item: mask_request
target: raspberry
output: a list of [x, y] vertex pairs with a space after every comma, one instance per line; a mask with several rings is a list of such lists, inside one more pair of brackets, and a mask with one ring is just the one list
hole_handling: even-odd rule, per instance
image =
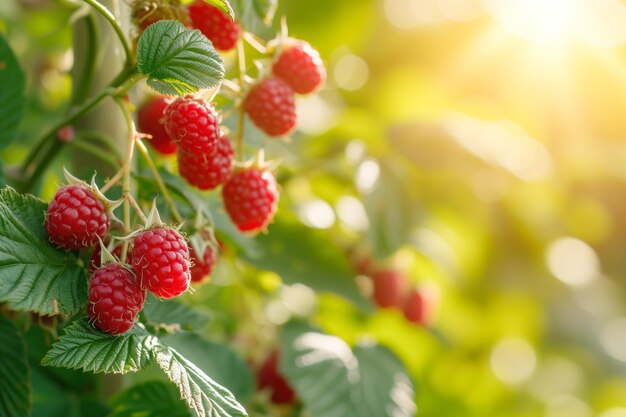
[[405, 300], [403, 308], [403, 313], [406, 319], [410, 322], [417, 324], [423, 324], [426, 322], [427, 308], [427, 304], [425, 299], [421, 293], [416, 289], [412, 289], [408, 295]]
[[180, 1], [176, 0], [138, 0], [133, 4], [132, 11], [132, 19], [142, 32], [149, 26], [154, 23], [161, 20], [177, 20], [187, 26], [189, 23], [189, 17], [185, 8], [180, 5]]
[[158, 152], [165, 155], [175, 153], [177, 148], [176, 144], [168, 135], [162, 122], [163, 113], [168, 104], [164, 97], [155, 97], [144, 104], [138, 111], [138, 126], [140, 131], [151, 135], [152, 139], [147, 142]]
[[380, 270], [375, 273], [373, 277], [374, 288], [373, 297], [376, 304], [381, 308], [396, 307], [402, 307], [403, 303], [403, 298], [407, 283], [406, 277], [400, 272], [393, 270]]
[[[100, 245], [96, 245], [96, 246], [90, 258], [89, 265], [89, 273], [92, 274], [96, 269], [100, 268], [101, 264], [101, 249]], [[117, 244], [110, 253], [119, 259], [121, 256], [122, 248], [122, 244]]]
[[275, 61], [272, 68], [273, 74], [287, 82], [294, 92], [301, 94], [306, 94], [311, 93], [320, 88], [325, 81], [326, 73], [324, 65], [318, 52], [310, 46], [307, 42], [302, 41], [298, 41], [292, 45], [285, 45], [285, 47]]
[[226, 182], [231, 173], [234, 151], [229, 138], [225, 136], [222, 136], [218, 139], [216, 151], [211, 155], [193, 153], [183, 148], [180, 148], [177, 155], [179, 172], [181, 177], [185, 178], [188, 183], [202, 190], [206, 190], [213, 189]]
[[260, 390], [267, 389], [271, 392], [271, 401], [275, 404], [289, 404], [293, 402], [295, 398], [295, 393], [281, 374], [278, 369], [278, 352], [274, 351], [268, 357], [258, 371], [257, 380], [257, 385]]
[[174, 229], [167, 227], [160, 227], [146, 230], [134, 238], [130, 258], [134, 270], [142, 287], [162, 298], [171, 298], [179, 295], [188, 289], [190, 282], [190, 266], [189, 249], [183, 237]]
[[110, 219], [105, 205], [88, 187], [80, 185], [69, 185], [59, 189], [47, 209], [45, 224], [49, 240], [56, 245], [67, 250], [76, 250], [95, 246], [98, 242], [98, 238], [103, 239], [110, 227]]
[[142, 308], [145, 300], [146, 293], [138, 284], [132, 271], [122, 265], [114, 263], [110, 263], [97, 269], [92, 275], [89, 281], [88, 308], [88, 315], [95, 326], [106, 333], [119, 334], [127, 331], [133, 326], [136, 316]]
[[215, 251], [210, 247], [212, 246], [207, 246], [204, 252], [203, 259], [199, 260], [195, 251], [192, 246], [190, 249], [190, 258], [192, 263], [191, 272], [191, 282], [198, 282], [202, 281], [205, 277], [209, 276], [211, 272], [216, 261], [216, 255]]
[[276, 212], [279, 195], [275, 178], [270, 172], [255, 168], [250, 168], [235, 172], [222, 189], [222, 194], [226, 210], [238, 229], [245, 232], [255, 232], [266, 228]]
[[233, 48], [241, 35], [242, 30], [238, 22], [231, 20], [231, 18], [219, 9], [209, 4], [202, 0], [198, 0], [189, 7], [189, 14], [191, 18], [193, 27], [200, 30], [213, 44], [217, 50], [227, 51]]
[[210, 154], [215, 151], [218, 139], [220, 135], [218, 120], [218, 116], [214, 109], [203, 101], [194, 99], [195, 98], [189, 97], [178, 98], [164, 109], [165, 128], [170, 137], [188, 151], [197, 154]]
[[243, 103], [244, 109], [257, 127], [264, 131], [268, 136], [278, 136], [285, 135], [292, 131], [296, 124], [295, 101], [293, 92], [287, 83], [279, 78], [271, 77], [265, 79], [253, 87], [248, 93]]

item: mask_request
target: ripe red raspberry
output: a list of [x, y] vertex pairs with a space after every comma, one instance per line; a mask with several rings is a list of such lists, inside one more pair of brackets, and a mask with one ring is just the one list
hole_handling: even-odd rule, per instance
[[164, 111], [165, 124], [165, 128], [170, 137], [182, 147], [188, 151], [197, 154], [210, 154], [215, 151], [217, 143], [220, 133], [217, 114], [213, 108], [205, 102], [188, 96], [177, 99], [166, 107]]
[[265, 132], [268, 136], [277, 136], [286, 135], [294, 129], [296, 124], [295, 101], [293, 91], [286, 82], [279, 78], [273, 77], [265, 79], [254, 86], [248, 93], [243, 104], [245, 110], [255, 125]]
[[241, 35], [242, 31], [238, 22], [234, 21], [227, 15], [219, 9], [209, 4], [202, 0], [198, 0], [189, 7], [189, 14], [191, 18], [193, 27], [200, 30], [213, 44], [217, 50], [227, 51], [233, 48]]
[[97, 269], [92, 275], [89, 281], [88, 308], [88, 315], [91, 321], [98, 329], [111, 334], [119, 334], [127, 331], [133, 326], [136, 316], [143, 307], [146, 294], [136, 280], [135, 276], [131, 270], [119, 264], [111, 263]]
[[188, 183], [202, 190], [206, 190], [213, 189], [224, 183], [230, 175], [232, 168], [232, 160], [234, 155], [234, 151], [228, 136], [222, 136], [218, 139], [216, 151], [210, 155], [193, 153], [181, 147], [178, 151], [177, 155], [179, 172], [181, 177], [185, 178]]
[[256, 232], [266, 228], [276, 212], [279, 195], [275, 178], [270, 172], [257, 168], [250, 168], [235, 172], [221, 190], [226, 210], [238, 229], [245, 232]]
[[427, 312], [427, 303], [425, 298], [421, 292], [416, 289], [412, 289], [405, 299], [403, 309], [403, 313], [406, 319], [411, 322], [417, 324], [425, 324], [426, 320]]
[[275, 61], [272, 68], [273, 74], [281, 78], [287, 82], [294, 92], [301, 94], [306, 94], [311, 93], [320, 88], [324, 83], [326, 76], [326, 71], [324, 65], [318, 52], [310, 46], [307, 42], [301, 41], [297, 41], [291, 45], [287, 44]]
[[179, 295], [188, 289], [190, 282], [190, 265], [189, 250], [184, 238], [174, 229], [167, 227], [160, 227], [147, 230], [134, 237], [130, 258], [134, 270], [142, 287], [162, 298], [171, 298]]
[[[89, 265], [89, 273], [92, 274], [96, 269], [100, 268], [101, 264], [101, 249], [100, 245], [96, 245], [96, 246], [90, 258]], [[122, 245], [118, 243], [113, 249], [110, 254], [114, 255], [118, 259], [121, 257]]]
[[165, 129], [163, 122], [163, 113], [168, 104], [164, 97], [155, 97], [144, 104], [138, 111], [138, 127], [141, 132], [152, 135], [151, 139], [147, 141], [156, 151], [162, 154], [172, 154], [176, 152], [177, 146], [175, 142], [171, 139]]
[[376, 272], [373, 276], [374, 291], [373, 296], [375, 303], [382, 308], [395, 307], [402, 308], [406, 287], [408, 282], [405, 276], [401, 273], [395, 270], [385, 269]]
[[265, 361], [260, 368], [257, 375], [257, 385], [259, 390], [268, 389], [271, 393], [271, 401], [275, 404], [289, 404], [293, 402], [295, 398], [295, 393], [281, 374], [278, 369], [278, 351], [273, 351]]
[[95, 246], [98, 242], [98, 238], [103, 239], [110, 227], [110, 219], [105, 204], [88, 187], [80, 185], [69, 185], [59, 189], [47, 209], [45, 224], [49, 240], [56, 245], [67, 250], [76, 250]]
[[190, 258], [192, 263], [191, 272], [191, 282], [199, 282], [209, 276], [211, 272], [216, 261], [216, 254], [211, 246], [207, 246], [204, 252], [203, 259], [198, 259], [197, 255], [194, 249], [190, 245]]

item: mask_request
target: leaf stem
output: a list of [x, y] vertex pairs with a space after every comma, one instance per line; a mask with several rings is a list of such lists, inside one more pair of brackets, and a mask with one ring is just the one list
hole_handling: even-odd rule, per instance
[[115, 17], [106, 7], [101, 4], [96, 0], [82, 0], [91, 6], [96, 10], [108, 21], [115, 32], [124, 50], [126, 58], [124, 68], [131, 68], [133, 65], [133, 54], [125, 35], [122, 30]]
[[182, 223], [183, 219], [178, 210], [170, 194], [161, 177], [155, 164], [150, 155], [148, 150], [140, 139], [135, 139], [138, 149], [148, 165], [149, 168], [153, 175], [157, 185], [162, 193], [165, 200], [167, 204], [171, 211], [172, 215], [177, 223]]
[[117, 171], [120, 167], [119, 162], [114, 158], [97, 146], [94, 145], [85, 140], [84, 136], [79, 136], [68, 143], [69, 146], [74, 148], [88, 153], [105, 162]]
[[[122, 173], [123, 212], [123, 231], [126, 236], [131, 233], [131, 199], [133, 199], [131, 192], [130, 172], [133, 156], [135, 141], [135, 136], [136, 132], [130, 109], [124, 99], [116, 96], [115, 100], [123, 114], [128, 130], [127, 146], [125, 158], [121, 169], [118, 173]], [[123, 264], [126, 259], [129, 244], [128, 240], [123, 240], [120, 260]]]

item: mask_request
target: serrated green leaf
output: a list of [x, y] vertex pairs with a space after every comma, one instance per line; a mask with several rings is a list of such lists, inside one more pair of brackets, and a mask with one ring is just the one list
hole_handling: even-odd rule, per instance
[[342, 250], [328, 235], [321, 231], [312, 229], [294, 221], [286, 221], [279, 218], [270, 227], [270, 233], [258, 235], [255, 239], [256, 245], [252, 251], [247, 251], [242, 255], [246, 260], [257, 268], [274, 271], [288, 284], [302, 283], [318, 291], [335, 293], [349, 300], [364, 310], [371, 310], [371, 303], [362, 296], [358, 289], [354, 280], [355, 275]]
[[137, 50], [137, 63], [140, 73], [148, 77], [147, 82], [150, 87], [160, 93], [168, 95], [183, 95], [192, 93], [202, 88], [209, 88], [217, 85], [224, 78], [224, 69], [221, 57], [215, 50], [211, 42], [198, 30], [187, 29], [179, 21], [165, 20], [152, 24], [144, 31], [139, 40]]
[[247, 402], [254, 389], [254, 377], [252, 371], [245, 361], [234, 351], [228, 346], [206, 340], [198, 334], [187, 332], [179, 332], [162, 338], [163, 343], [175, 349], [218, 383], [226, 388], [242, 403]]
[[191, 414], [185, 403], [180, 399], [178, 393], [171, 385], [161, 381], [151, 381], [136, 385], [116, 395], [111, 402], [112, 411], [107, 417], [191, 417]]
[[30, 371], [27, 361], [26, 345], [18, 329], [11, 321], [0, 315], [0, 416], [7, 417], [22, 417], [30, 414], [31, 404], [31, 394]]
[[55, 343], [42, 360], [42, 365], [62, 367], [72, 369], [80, 369], [97, 373], [124, 373], [137, 371], [147, 366], [151, 361], [153, 348], [158, 344], [158, 340], [136, 325], [128, 332], [115, 336], [104, 333], [96, 329], [84, 319], [70, 324], [65, 330], [65, 334]]
[[163, 345], [158, 345], [154, 352], [155, 358], [157, 363], [167, 376], [178, 388], [183, 398], [198, 417], [246, 417], [247, 413], [244, 408], [227, 389], [218, 384], [192, 363], [175, 350]]
[[281, 335], [282, 347], [279, 363], [280, 370], [295, 389], [305, 405], [315, 417], [413, 417], [416, 411], [414, 386], [400, 360], [387, 349], [377, 345], [358, 346], [353, 350], [340, 338], [325, 334], [309, 326], [297, 323], [291, 323], [285, 327]]
[[203, 0], [207, 3], [216, 7], [221, 10], [230, 17], [232, 18], [230, 19], [235, 19], [235, 15], [233, 10], [230, 4], [227, 0]]
[[201, 329], [205, 328], [209, 321], [210, 317], [208, 313], [189, 306], [174, 300], [162, 300], [150, 294], [145, 302], [143, 312], [149, 321], [156, 323], [161, 323], [171, 325], [177, 324], [183, 329]]
[[20, 66], [5, 37], [0, 34], [0, 149], [4, 148], [14, 138], [18, 125], [22, 118], [25, 101], [24, 90], [25, 92], [25, 76]]
[[7, 302], [10, 308], [17, 310], [27, 310], [46, 315], [61, 313], [76, 313], [87, 301], [87, 278], [86, 273], [72, 253], [58, 250], [48, 242], [44, 224], [44, 213], [47, 207], [45, 203], [31, 195], [21, 195], [11, 188], [7, 187], [0, 190], [0, 263], [0, 302]]

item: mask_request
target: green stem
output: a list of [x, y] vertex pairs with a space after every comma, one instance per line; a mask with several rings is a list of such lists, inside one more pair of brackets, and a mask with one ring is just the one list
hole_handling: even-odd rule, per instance
[[86, 138], [81, 133], [78, 137], [68, 143], [69, 146], [74, 148], [85, 152], [90, 154], [103, 161], [110, 165], [114, 170], [118, 170], [120, 168], [119, 163], [115, 158], [110, 156], [107, 152], [104, 152], [101, 148], [90, 143], [85, 140]]
[[82, 72], [74, 89], [71, 100], [71, 104], [80, 103], [86, 100], [88, 95], [91, 84], [94, 76], [94, 72], [97, 56], [98, 46], [100, 42], [100, 38], [97, 23], [95, 17], [91, 12], [83, 19], [86, 29], [87, 44], [83, 51], [85, 57], [81, 61], [83, 64]]
[[182, 223], [183, 219], [178, 211], [169, 191], [165, 185], [160, 175], [156, 166], [143, 142], [137, 139], [137, 147], [144, 158], [155, 179], [157, 185], [162, 193], [165, 200], [167, 204], [171, 211], [172, 215], [177, 223]]
[[74, 110], [67, 116], [56, 124], [44, 134], [35, 147], [30, 153], [22, 165], [22, 176], [27, 178], [22, 188], [26, 192], [31, 191], [45, 170], [62, 148], [65, 143], [57, 140], [56, 135], [59, 129], [74, 122], [82, 117], [94, 108], [107, 97], [117, 95], [120, 91], [124, 92], [128, 90], [132, 84], [138, 80], [137, 76], [137, 71], [134, 67], [120, 72], [110, 86], [104, 89], [97, 95]]
[[125, 35], [122, 30], [120, 26], [116, 20], [114, 15], [105, 7], [96, 0], [82, 0], [91, 6], [96, 10], [109, 22], [116, 34], [125, 52], [126, 60], [124, 67], [129, 68], [133, 66], [133, 56], [132, 51], [129, 45]]
[[[131, 232], [131, 204], [130, 199], [132, 198], [131, 191], [130, 173], [135, 142], [135, 128], [131, 113], [127, 105], [122, 98], [116, 97], [115, 100], [123, 114], [128, 130], [128, 139], [126, 155], [122, 168], [123, 175], [122, 178], [123, 205], [123, 216], [124, 234], [127, 235]], [[129, 244], [128, 240], [124, 240], [122, 246], [120, 261], [123, 263], [125, 262]]]

